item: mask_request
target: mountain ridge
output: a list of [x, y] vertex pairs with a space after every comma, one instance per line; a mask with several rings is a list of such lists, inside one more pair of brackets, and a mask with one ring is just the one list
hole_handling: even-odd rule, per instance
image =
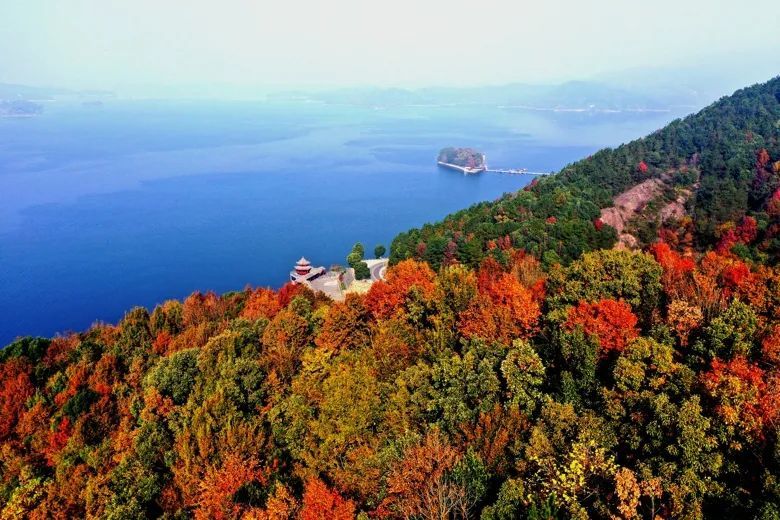
[[[678, 235], [691, 232], [699, 250], [714, 245], [722, 233], [717, 228], [747, 216], [758, 218], [762, 228], [769, 230], [775, 223], [774, 217], [763, 212], [780, 186], [773, 170], [780, 155], [780, 76], [768, 82], [741, 89], [695, 114], [677, 120], [649, 135], [614, 148], [607, 148], [563, 168], [555, 175], [536, 181], [525, 191], [508, 195], [494, 203], [484, 203], [448, 216], [440, 223], [398, 234], [391, 248], [391, 261], [415, 257], [436, 266], [441, 265], [445, 248], [451, 241], [456, 246], [455, 259], [476, 266], [490, 241], [509, 235], [515, 245], [541, 257], [547, 254], [549, 263], [572, 260], [584, 250], [612, 246], [618, 237], [601, 227], [600, 210], [613, 206], [613, 199], [638, 184], [652, 178], [661, 180], [670, 192], [693, 191], [689, 209], [693, 217], [693, 230], [678, 230]], [[645, 224], [641, 242], [647, 245], [656, 238], [661, 227], [656, 213]], [[768, 250], [773, 262], [777, 261], [778, 245], [772, 230], [765, 237], [764, 248]], [[755, 167], [762, 150], [768, 157], [760, 169]], [[540, 236], [552, 242], [542, 246]], [[557, 204], [552, 199], [557, 190]]]

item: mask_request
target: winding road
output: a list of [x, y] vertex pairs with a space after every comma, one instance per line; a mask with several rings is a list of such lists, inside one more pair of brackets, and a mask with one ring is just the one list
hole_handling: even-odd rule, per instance
[[388, 259], [382, 259], [381, 261], [377, 261], [370, 266], [371, 280], [375, 281], [384, 279], [384, 275], [388, 264]]

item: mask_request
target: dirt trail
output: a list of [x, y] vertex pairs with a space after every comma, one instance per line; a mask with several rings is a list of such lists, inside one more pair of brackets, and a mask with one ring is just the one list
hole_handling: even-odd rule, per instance
[[662, 180], [656, 178], [647, 180], [614, 197], [614, 207], [601, 209], [601, 220], [617, 230], [619, 239], [617, 247], [628, 248], [635, 247], [637, 243], [636, 237], [623, 231], [630, 219], [644, 208], [649, 202], [662, 193], [664, 184]]
[[665, 222], [669, 220], [683, 218], [687, 213], [685, 207], [685, 203], [692, 193], [688, 190], [685, 190], [673, 201], [669, 203], [660, 210], [659, 215], [661, 222]]
[[[647, 205], [654, 199], [662, 195], [666, 185], [663, 179], [653, 178], [642, 182], [613, 198], [614, 207], [601, 209], [601, 220], [617, 230], [619, 240], [615, 247], [621, 249], [637, 247], [638, 243], [636, 237], [625, 231], [628, 222], [636, 215], [642, 212]], [[687, 213], [685, 204], [692, 194], [692, 190], [686, 189], [678, 192], [678, 197], [661, 208], [657, 215], [661, 222], [683, 218]], [[693, 189], [698, 188], [698, 184], [694, 184]]]

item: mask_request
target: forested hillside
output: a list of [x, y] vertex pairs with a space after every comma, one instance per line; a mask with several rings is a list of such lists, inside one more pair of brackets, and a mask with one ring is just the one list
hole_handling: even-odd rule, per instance
[[644, 214], [638, 223], [640, 238], [649, 244], [661, 233], [669, 240], [702, 250], [724, 240], [736, 243], [734, 236], [745, 216], [753, 217], [757, 235], [754, 247], [740, 250], [741, 256], [766, 257], [775, 264], [780, 253], [780, 104], [780, 81], [779, 77], [766, 83], [741, 90], [694, 115], [676, 121], [651, 135], [613, 149], [606, 149], [565, 168], [556, 175], [540, 179], [524, 191], [506, 195], [496, 202], [479, 204], [449, 216], [440, 223], [398, 235], [391, 247], [392, 261], [410, 258], [424, 260], [435, 267], [453, 260], [476, 267], [485, 255], [506, 262], [496, 244], [503, 242], [536, 254], [548, 265], [577, 258], [581, 252], [611, 246], [617, 238], [615, 232], [601, 222], [599, 209], [612, 206], [613, 197], [634, 185], [653, 178], [662, 179], [667, 188], [662, 196], [669, 202], [682, 190], [692, 189], [695, 195], [687, 201], [688, 217], [663, 224]]
[[[394, 267], [366, 293], [336, 303], [299, 285], [215, 295], [195, 293], [182, 302], [170, 300], [152, 310], [133, 308], [118, 325], [97, 324], [89, 330], [50, 339], [22, 338], [0, 351], [0, 518], [104, 518], [391, 519], [780, 518], [780, 281], [775, 236], [780, 228], [780, 79], [745, 90], [640, 141], [597, 154], [496, 203], [478, 205], [446, 218], [442, 223], [402, 235], [394, 242]], [[614, 250], [616, 232], [599, 221], [600, 210], [618, 193], [649, 176], [691, 188], [690, 216], [658, 228], [659, 239], [642, 251]]]

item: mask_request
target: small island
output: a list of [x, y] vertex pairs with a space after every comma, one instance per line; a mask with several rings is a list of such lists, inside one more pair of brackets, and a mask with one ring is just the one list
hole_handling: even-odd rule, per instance
[[478, 173], [487, 170], [485, 154], [471, 148], [460, 148], [448, 147], [440, 150], [437, 160], [438, 165], [459, 171], [465, 174]]

